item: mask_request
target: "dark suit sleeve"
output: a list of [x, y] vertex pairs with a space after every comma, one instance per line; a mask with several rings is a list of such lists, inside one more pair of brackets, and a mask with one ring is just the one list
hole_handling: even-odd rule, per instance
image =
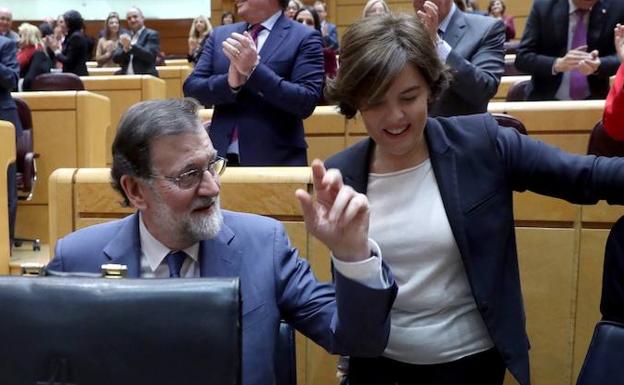
[[446, 64], [450, 66], [454, 73], [454, 77], [451, 88], [454, 93], [460, 96], [462, 100], [469, 104], [473, 104], [477, 106], [486, 105], [496, 94], [501, 77], [504, 71], [504, 56], [505, 26], [499, 19], [496, 23], [492, 23], [490, 27], [484, 34], [475, 53], [468, 60], [452, 49], [446, 60]]
[[516, 191], [530, 190], [539, 194], [560, 198], [576, 204], [594, 204], [601, 200], [605, 200], [611, 204], [624, 204], [624, 158], [616, 158], [598, 157], [591, 155], [577, 155], [568, 153], [528, 136], [519, 134], [516, 130], [498, 127], [495, 120], [490, 117], [485, 120], [490, 136], [497, 144], [499, 155], [507, 171], [507, 177], [512, 188]]
[[160, 51], [159, 36], [157, 32], [152, 30], [148, 30], [145, 34], [145, 39], [144, 44], [137, 44], [133, 45], [129, 51], [130, 54], [134, 55], [134, 60], [139, 60], [143, 62], [147, 63], [151, 66], [156, 62], [156, 58]]
[[397, 290], [392, 277], [390, 288], [381, 290], [369, 288], [336, 273], [336, 287], [328, 283], [319, 283], [315, 278], [308, 263], [304, 260], [298, 257], [297, 251], [291, 247], [281, 224], [276, 224], [274, 241], [276, 286], [278, 303], [283, 318], [290, 323], [298, 330], [332, 353], [349, 354], [363, 356], [376, 356], [382, 353], [386, 346], [390, 324], [389, 312]]
[[57, 241], [55, 248], [54, 258], [46, 265], [46, 270], [57, 271], [61, 272], [65, 270], [63, 260], [63, 255], [62, 251], [64, 238], [62, 238]]
[[5, 39], [4, 43], [0, 43], [0, 87], [9, 91], [16, 89], [19, 75], [19, 65], [16, 58], [17, 50], [16, 44], [11, 40]]
[[552, 73], [552, 68], [557, 57], [548, 55], [540, 54], [541, 40], [546, 37], [542, 35], [543, 31], [547, 30], [544, 24], [549, 22], [542, 17], [538, 5], [534, 4], [525, 25], [525, 29], [516, 55], [515, 66], [520, 70], [539, 77], [555, 76]]
[[87, 44], [86, 39], [78, 34], [72, 34], [69, 39], [62, 53], [56, 55], [56, 59], [63, 63], [63, 65], [69, 68], [75, 68], [79, 65], [80, 61], [84, 59], [85, 55], [84, 54], [87, 48]]
[[229, 86], [227, 79], [227, 73], [216, 73], [213, 67], [215, 51], [221, 49], [220, 43], [217, 43], [217, 31], [214, 31], [207, 40], [198, 61], [193, 70], [185, 82], [183, 87], [184, 95], [190, 97], [197, 99], [202, 105], [216, 105], [230, 103], [234, 103], [236, 96]]
[[298, 53], [292, 67], [290, 79], [286, 79], [278, 75], [267, 65], [260, 63], [247, 81], [244, 86], [250, 93], [267, 95], [264, 100], [271, 105], [299, 118], [304, 119], [312, 114], [321, 96], [324, 79], [324, 69], [321, 34], [315, 31], [303, 39], [298, 47]]
[[25, 92], [31, 90], [32, 82], [36, 76], [41, 74], [50, 72], [51, 66], [52, 65], [51, 61], [44, 51], [36, 51], [32, 58], [29, 68], [24, 77], [22, 88]]

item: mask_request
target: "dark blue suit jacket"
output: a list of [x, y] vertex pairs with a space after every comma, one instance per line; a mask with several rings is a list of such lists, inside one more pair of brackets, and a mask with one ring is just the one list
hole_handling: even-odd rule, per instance
[[[529, 385], [528, 339], [525, 329], [525, 320], [518, 268], [514, 223], [512, 192], [528, 190], [582, 204], [591, 204], [605, 198], [612, 203], [624, 204], [624, 159], [571, 155], [508, 128], [500, 128], [490, 114], [445, 118], [429, 119], [425, 131], [432, 165], [449, 222], [463, 261], [476, 303], [495, 345], [510, 371], [522, 385]], [[325, 166], [340, 169], [346, 183], [359, 192], [366, 193], [370, 163], [374, 144], [369, 138], [328, 159]]]
[[604, 320], [615, 321], [624, 324], [624, 217], [621, 217], [612, 228], [607, 241], [605, 252], [602, 293], [600, 309]]
[[[224, 226], [216, 238], [200, 242], [199, 253], [201, 277], [240, 277], [243, 320], [243, 360], [242, 385], [274, 385], [274, 355], [280, 319], [284, 319], [302, 333], [331, 352], [345, 354], [379, 355], [384, 350], [389, 332], [389, 313], [396, 291], [396, 286], [390, 276], [392, 286], [385, 290], [374, 290], [336, 274], [336, 286], [317, 282], [307, 262], [299, 258], [296, 250], [292, 248], [281, 224], [273, 219], [254, 215], [224, 211]], [[140, 249], [138, 213], [124, 219], [82, 229], [58, 241], [54, 258], [47, 267], [52, 270], [76, 272], [99, 272], [103, 263], [117, 263], [127, 265], [129, 277], [138, 277], [140, 273]]]
[[136, 44], [133, 45], [128, 52], [124, 52], [122, 45], [119, 43], [114, 52], [112, 57], [113, 61], [121, 66], [121, 70], [116, 73], [123, 75], [127, 74], [131, 56], [134, 74], [148, 74], [156, 77], [160, 76], [155, 66], [157, 57], [160, 52], [160, 42], [158, 32], [149, 28], [145, 28], [138, 37]]
[[[530, 100], [553, 100], [562, 80], [562, 74], [552, 75], [552, 69], [555, 59], [564, 56], [567, 51], [569, 16], [569, 0], [536, 0], [533, 4], [517, 53], [515, 64], [518, 69], [531, 74], [531, 86], [528, 96]], [[590, 91], [590, 99], [605, 99], [609, 89], [609, 77], [615, 74], [619, 65], [613, 42], [615, 24], [624, 22], [624, 2], [620, 0], [599, 0], [592, 8], [589, 19], [587, 39], [588, 51], [599, 50], [601, 65], [596, 73], [588, 76], [588, 80]]]
[[15, 102], [12, 100], [11, 91], [16, 89], [19, 76], [19, 65], [16, 58], [17, 49], [15, 41], [0, 35], [0, 120], [7, 120], [14, 124], [17, 136], [21, 135], [21, 125], [17, 114]]
[[215, 105], [210, 132], [211, 139], [220, 156], [225, 156], [230, 141], [233, 128], [237, 126], [239, 137], [240, 164], [250, 166], [277, 165], [307, 165], [306, 146], [302, 120], [312, 114], [321, 95], [324, 78], [324, 69], [321, 37], [319, 32], [292, 21], [281, 14], [259, 53], [261, 61], [238, 94], [233, 93], [227, 82], [227, 75], [230, 62], [222, 52], [222, 42], [234, 32], [242, 33], [247, 29], [248, 23], [238, 23], [215, 28], [207, 42], [196, 66], [184, 85], [184, 95], [198, 99], [203, 105]]

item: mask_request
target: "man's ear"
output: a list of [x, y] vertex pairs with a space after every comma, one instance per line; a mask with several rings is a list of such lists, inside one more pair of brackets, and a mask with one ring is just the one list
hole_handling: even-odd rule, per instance
[[132, 206], [139, 210], [143, 210], [147, 208], [146, 197], [146, 191], [147, 187], [144, 181], [139, 180], [139, 178], [127, 175], [123, 175], [120, 179], [120, 184]]

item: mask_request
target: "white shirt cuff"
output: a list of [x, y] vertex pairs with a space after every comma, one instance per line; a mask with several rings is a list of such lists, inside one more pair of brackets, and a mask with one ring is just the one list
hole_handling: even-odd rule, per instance
[[372, 256], [369, 258], [361, 261], [351, 262], [347, 262], [339, 260], [332, 255], [332, 259], [335, 269], [341, 274], [347, 278], [374, 289], [385, 289], [390, 286], [387, 277], [384, 273], [382, 267], [382, 262], [381, 251], [377, 243], [373, 240], [369, 238], [369, 246], [372, 252]]
[[440, 60], [444, 63], [445, 63], [452, 49], [452, 47], [445, 41], [441, 39], [438, 39], [436, 45], [436, 50]]

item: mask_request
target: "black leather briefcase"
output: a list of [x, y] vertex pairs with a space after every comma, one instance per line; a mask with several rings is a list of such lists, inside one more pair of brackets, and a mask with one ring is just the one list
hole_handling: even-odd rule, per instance
[[46, 384], [105, 385], [177, 385], [206, 384], [223, 385], [240, 383], [241, 359], [240, 300], [238, 279], [116, 279], [40, 277], [0, 277], [0, 384], [21, 385]]

